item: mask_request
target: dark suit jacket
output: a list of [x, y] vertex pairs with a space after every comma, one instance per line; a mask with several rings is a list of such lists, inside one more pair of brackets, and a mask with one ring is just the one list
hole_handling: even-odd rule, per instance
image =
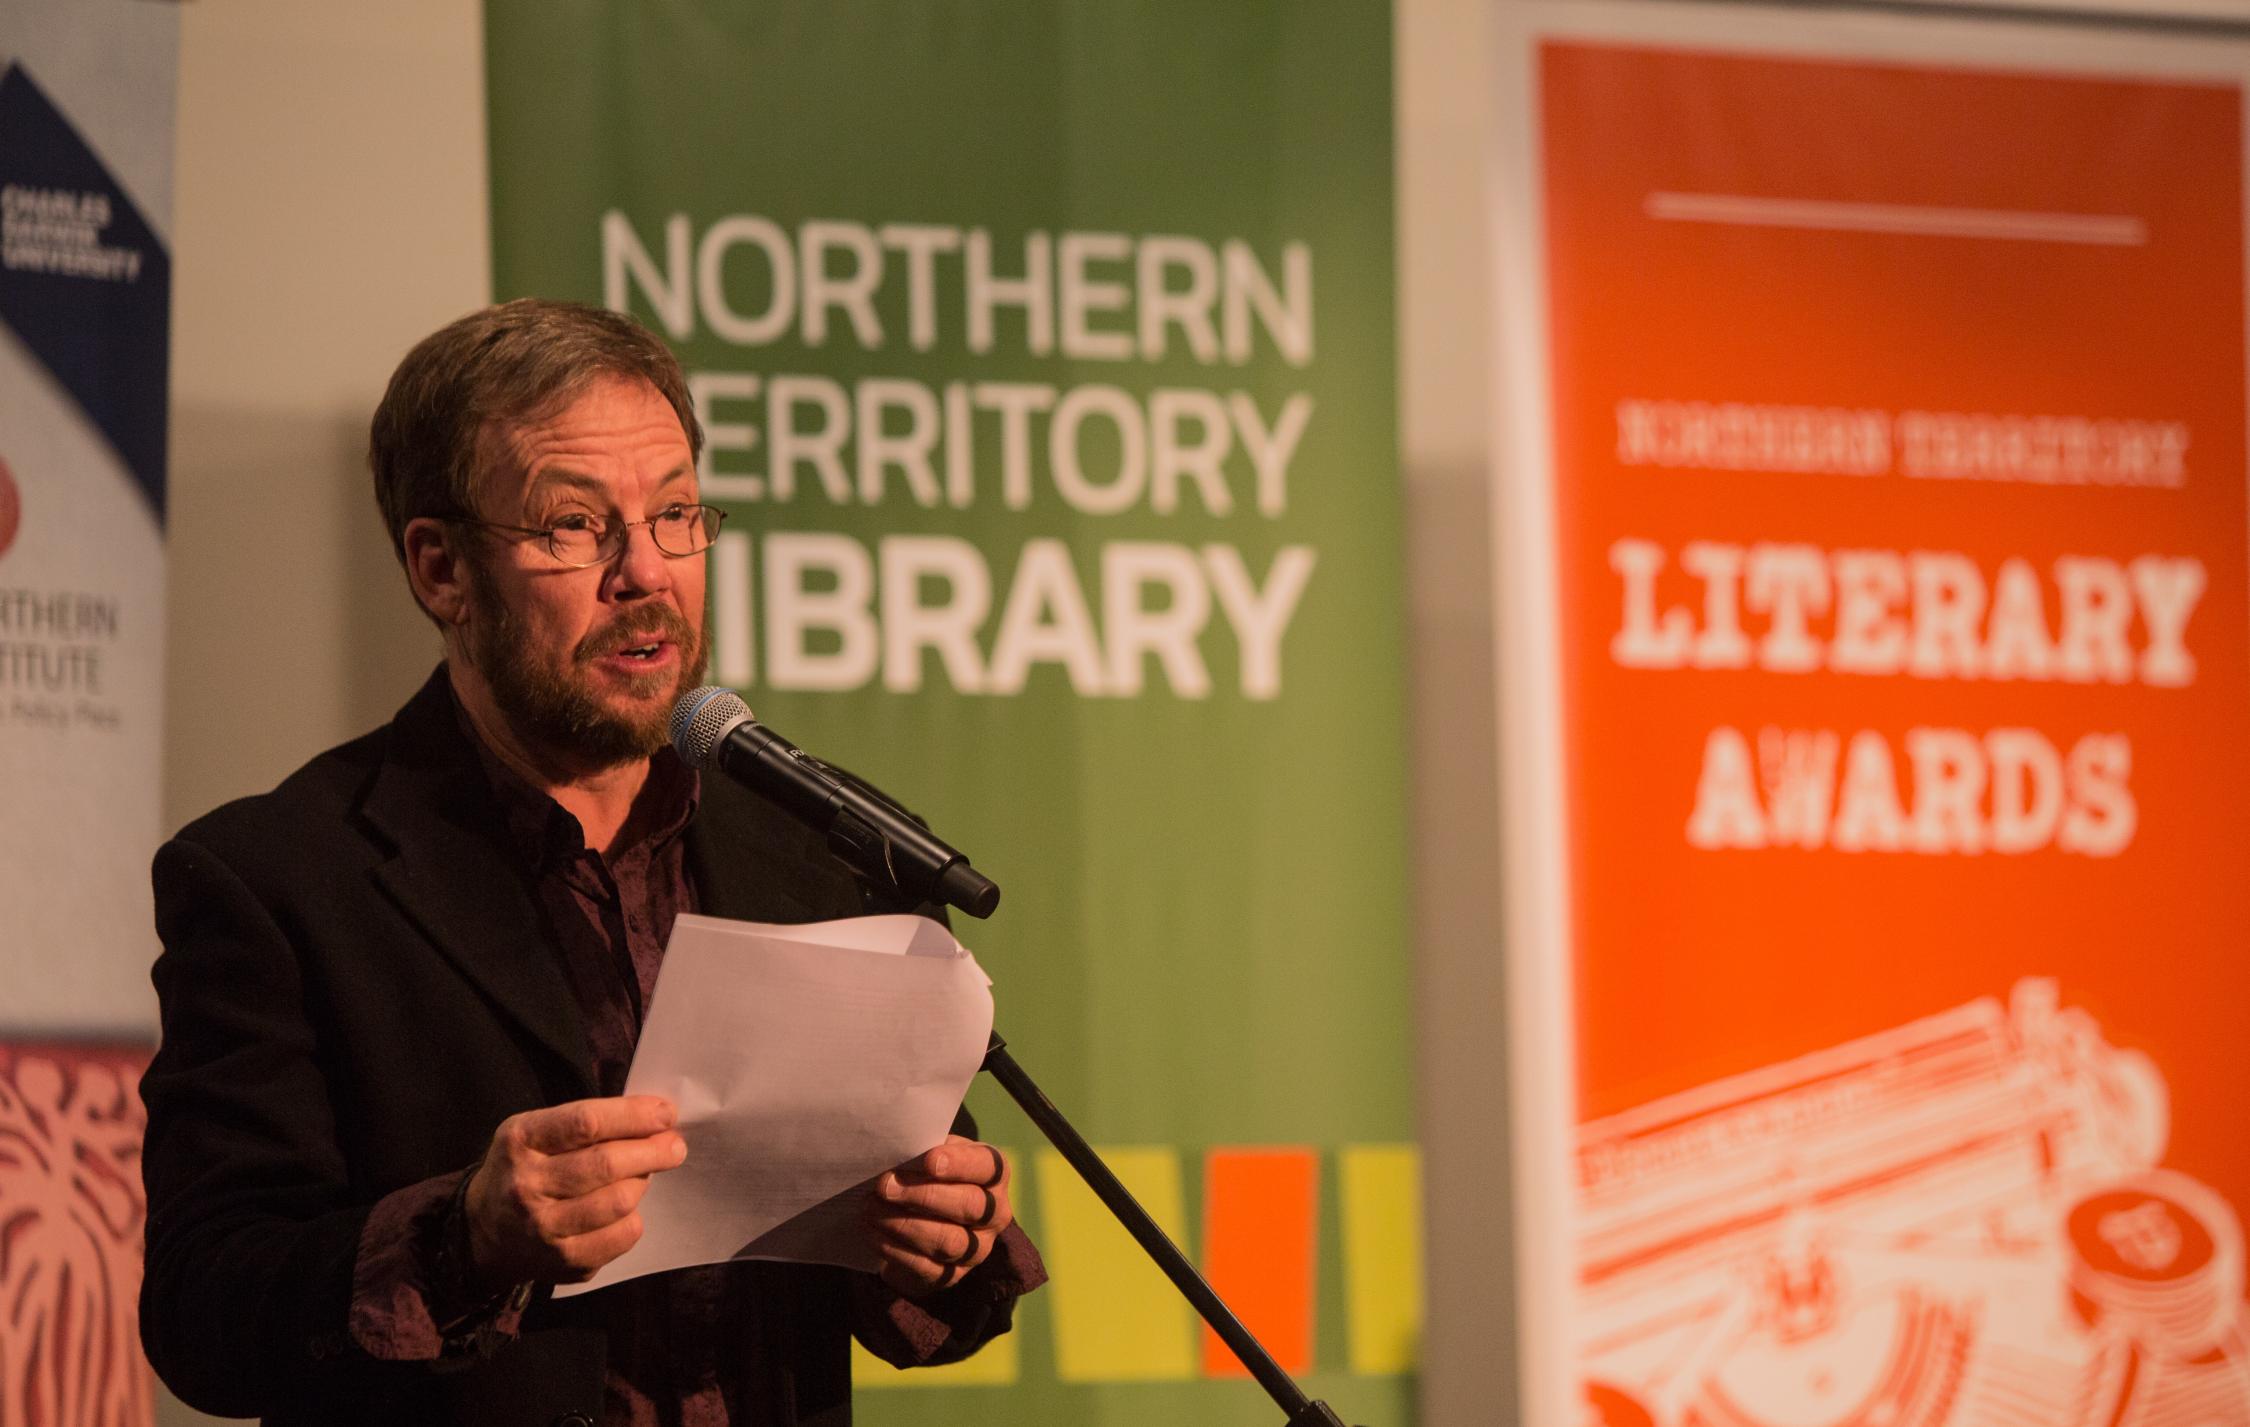
[[[535, 1302], [520, 1337], [468, 1365], [376, 1362], [344, 1331], [358, 1241], [372, 1204], [391, 1190], [475, 1164], [508, 1114], [595, 1094], [581, 1021], [522, 877], [504, 857], [504, 832], [440, 671], [388, 726], [318, 757], [269, 794], [229, 804], [188, 826], [154, 860], [163, 1041], [146, 1075], [147, 1261], [141, 1304], [144, 1345], [163, 1379], [192, 1406], [284, 1424], [550, 1424], [601, 1417], [604, 1337]], [[686, 834], [688, 863], [706, 913], [790, 923], [878, 910], [811, 834], [753, 795], [714, 777]], [[842, 1270], [759, 1262], [729, 1270], [763, 1276], [749, 1353], [776, 1381], [785, 1423], [847, 1423], [849, 1278]], [[987, 1331], [1006, 1327], [1004, 1304]]]

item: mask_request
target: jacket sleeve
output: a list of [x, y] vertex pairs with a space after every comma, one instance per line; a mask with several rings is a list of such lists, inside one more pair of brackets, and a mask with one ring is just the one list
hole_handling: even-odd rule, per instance
[[902, 1296], [873, 1275], [852, 1275], [852, 1323], [854, 1335], [874, 1354], [897, 1367], [933, 1366], [965, 1359], [990, 1340], [1010, 1331], [1017, 1299], [1046, 1282], [1046, 1273], [1038, 1252], [1020, 1226], [1012, 1224], [998, 1236], [989, 1256], [952, 1288], [918, 1298]]
[[144, 1346], [160, 1377], [188, 1404], [220, 1415], [257, 1416], [304, 1381], [371, 1360], [352, 1332], [355, 1272], [371, 1213], [381, 1222], [382, 1203], [355, 1202], [306, 1005], [299, 958], [274, 916], [223, 858], [197, 842], [176, 839], [159, 850], [154, 867], [157, 928], [164, 948], [152, 972], [160, 1003], [162, 1042], [141, 1084], [149, 1118], [142, 1164], [148, 1202], [146, 1261], [139, 1307]]
[[354, 1273], [347, 1327], [354, 1345], [371, 1357], [396, 1362], [430, 1362], [486, 1356], [517, 1334], [535, 1286], [526, 1282], [500, 1294], [479, 1296], [468, 1280], [465, 1196], [473, 1170], [466, 1169], [398, 1188], [375, 1203], [362, 1231]]

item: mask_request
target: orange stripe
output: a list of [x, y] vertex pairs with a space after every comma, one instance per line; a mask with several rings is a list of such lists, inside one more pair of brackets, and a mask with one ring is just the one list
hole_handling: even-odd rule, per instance
[[[1204, 1271], [1218, 1292], [1286, 1371], [1299, 1374], [1311, 1368], [1314, 1321], [1315, 1251], [1318, 1217], [1319, 1158], [1315, 1148], [1210, 1150], [1205, 1166]], [[1240, 1377], [1248, 1375], [1216, 1333], [1203, 1328], [1203, 1370], [1207, 1377]]]

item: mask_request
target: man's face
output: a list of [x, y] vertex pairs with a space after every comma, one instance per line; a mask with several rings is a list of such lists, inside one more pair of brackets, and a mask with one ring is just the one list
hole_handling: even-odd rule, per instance
[[[630, 530], [624, 548], [602, 563], [574, 570], [556, 562], [543, 539], [482, 530], [467, 568], [471, 611], [466, 637], [469, 656], [491, 687], [498, 710], [518, 738], [588, 764], [606, 767], [646, 757], [664, 746], [670, 707], [704, 672], [705, 557], [667, 558], [644, 525]], [[698, 501], [694, 460], [681, 425], [668, 403], [644, 381], [604, 378], [550, 418], [496, 433], [478, 515], [507, 525], [546, 528], [573, 516], [600, 522], [645, 521], [671, 505]]]

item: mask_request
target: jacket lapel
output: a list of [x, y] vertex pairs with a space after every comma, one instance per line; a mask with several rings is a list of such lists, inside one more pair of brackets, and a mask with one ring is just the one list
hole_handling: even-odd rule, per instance
[[589, 1096], [594, 1093], [589, 1070], [591, 1055], [577, 1008], [553, 951], [540, 935], [541, 917], [520, 875], [507, 859], [504, 833], [474, 752], [459, 729], [443, 668], [395, 719], [384, 763], [362, 806], [363, 814], [389, 841], [396, 854], [373, 873], [379, 888], [496, 1008], [554, 1056]]

